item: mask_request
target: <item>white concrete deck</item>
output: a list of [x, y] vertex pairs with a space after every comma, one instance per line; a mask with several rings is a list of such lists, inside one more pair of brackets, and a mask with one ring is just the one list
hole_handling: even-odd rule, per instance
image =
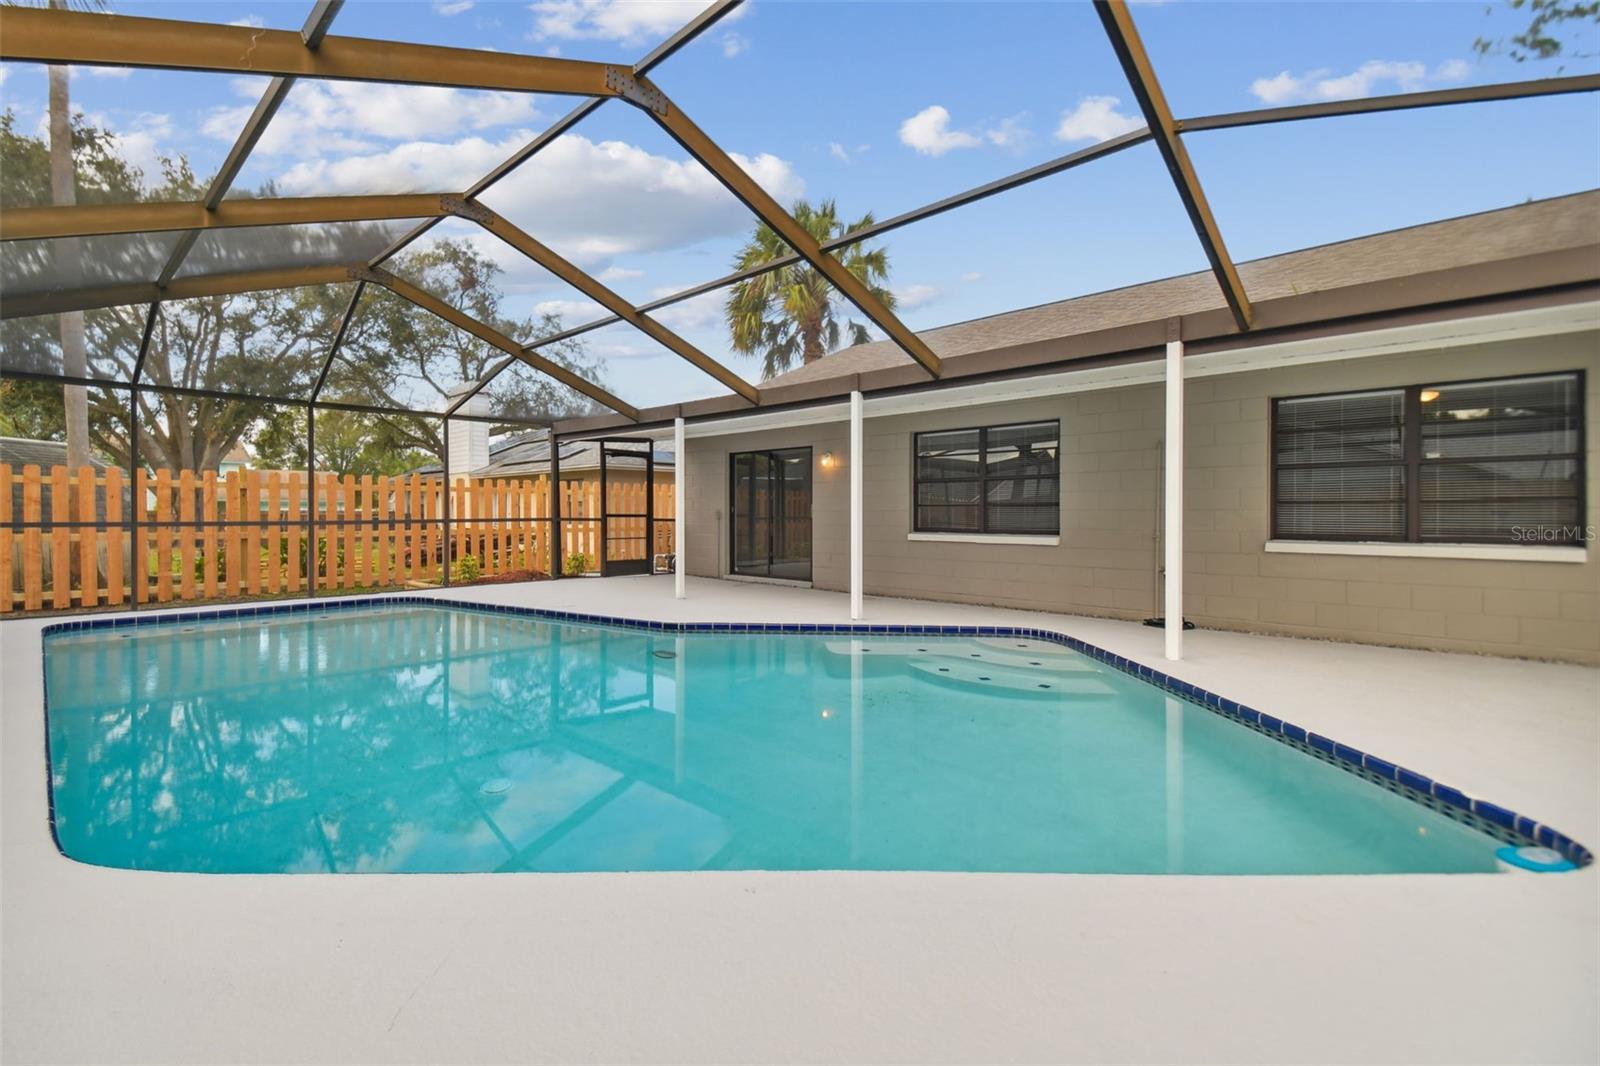
[[[1080, 1061], [1115, 1062], [1593, 1062], [1600, 1057], [1600, 883], [1596, 867], [1568, 875], [1235, 878], [833, 873], [773, 874], [218, 876], [137, 873], [82, 866], [57, 855], [47, 829], [38, 629], [40, 620], [0, 622], [3, 829], [0, 1056], [7, 1062]], [[1201, 631], [1187, 638], [1188, 661], [1167, 671], [1555, 825], [1593, 848], [1600, 844], [1600, 670]], [[845, 621], [846, 595], [696, 579], [676, 602], [669, 577], [468, 588], [447, 597], [663, 619]], [[1133, 624], [994, 609], [868, 598], [867, 622], [1044, 625], [1158, 666], [1162, 634]]]

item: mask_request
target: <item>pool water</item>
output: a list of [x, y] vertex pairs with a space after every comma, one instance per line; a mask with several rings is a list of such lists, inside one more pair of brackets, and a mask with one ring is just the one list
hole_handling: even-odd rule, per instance
[[68, 857], [115, 868], [223, 872], [574, 871], [738, 869], [836, 869], [1231, 874], [1494, 871], [1495, 839], [1060, 645], [1016, 638], [667, 634], [410, 603], [61, 633], [45, 638], [55, 833]]

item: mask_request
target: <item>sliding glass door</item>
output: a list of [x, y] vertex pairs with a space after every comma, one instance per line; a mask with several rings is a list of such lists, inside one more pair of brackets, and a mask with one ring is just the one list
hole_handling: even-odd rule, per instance
[[735, 574], [805, 581], [811, 580], [811, 448], [735, 453], [730, 460], [731, 572]]

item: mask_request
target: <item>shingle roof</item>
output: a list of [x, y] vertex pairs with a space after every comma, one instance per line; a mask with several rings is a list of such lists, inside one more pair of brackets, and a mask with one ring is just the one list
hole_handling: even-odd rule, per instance
[[[1247, 292], [1255, 302], [1404, 277], [1447, 268], [1495, 262], [1541, 252], [1579, 248], [1600, 241], [1600, 189], [1314, 247], [1239, 264], [1238, 269]], [[919, 333], [942, 359], [955, 360], [976, 353], [1223, 308], [1222, 294], [1210, 272], [1199, 272], [961, 322]], [[798, 384], [911, 364], [911, 358], [889, 341], [880, 341], [845, 349], [764, 382], [762, 387]]]
[[[65, 465], [67, 461], [67, 444], [63, 442], [12, 437], [0, 437], [0, 463], [10, 464], [15, 472], [27, 465], [36, 465], [47, 469], [52, 466]], [[108, 469], [108, 464], [97, 458], [91, 456], [88, 464], [98, 470]]]
[[[63, 442], [11, 437], [0, 437], [0, 463], [9, 464], [15, 476], [12, 485], [12, 514], [17, 521], [24, 517], [24, 488], [20, 475], [24, 467], [34, 465], [40, 467], [43, 477], [40, 487], [40, 519], [48, 520], [54, 513], [53, 488], [50, 478], [51, 467], [66, 465], [67, 445]], [[102, 488], [95, 492], [95, 520], [104, 521], [106, 516], [105, 493]], [[132, 501], [131, 488], [125, 484], [121, 494], [124, 515], [131, 513]], [[91, 455], [89, 465], [98, 471], [106, 470], [110, 465]]]

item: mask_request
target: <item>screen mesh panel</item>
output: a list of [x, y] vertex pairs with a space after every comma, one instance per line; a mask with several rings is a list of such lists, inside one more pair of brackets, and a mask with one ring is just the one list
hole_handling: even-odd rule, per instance
[[16, 241], [0, 242], [0, 289], [14, 296], [98, 286], [156, 282], [181, 234], [172, 232]]
[[143, 327], [148, 317], [149, 305], [140, 304], [95, 309], [81, 313], [83, 364], [68, 359], [63, 349], [63, 326], [70, 344], [75, 334], [74, 316], [56, 314], [21, 317], [0, 321], [0, 371], [58, 375], [117, 381], [131, 380]]
[[415, 226], [418, 220], [405, 220], [252, 227], [213, 230], [203, 233], [196, 241], [178, 273], [180, 277], [329, 264], [363, 263], [386, 249], [398, 237]]

